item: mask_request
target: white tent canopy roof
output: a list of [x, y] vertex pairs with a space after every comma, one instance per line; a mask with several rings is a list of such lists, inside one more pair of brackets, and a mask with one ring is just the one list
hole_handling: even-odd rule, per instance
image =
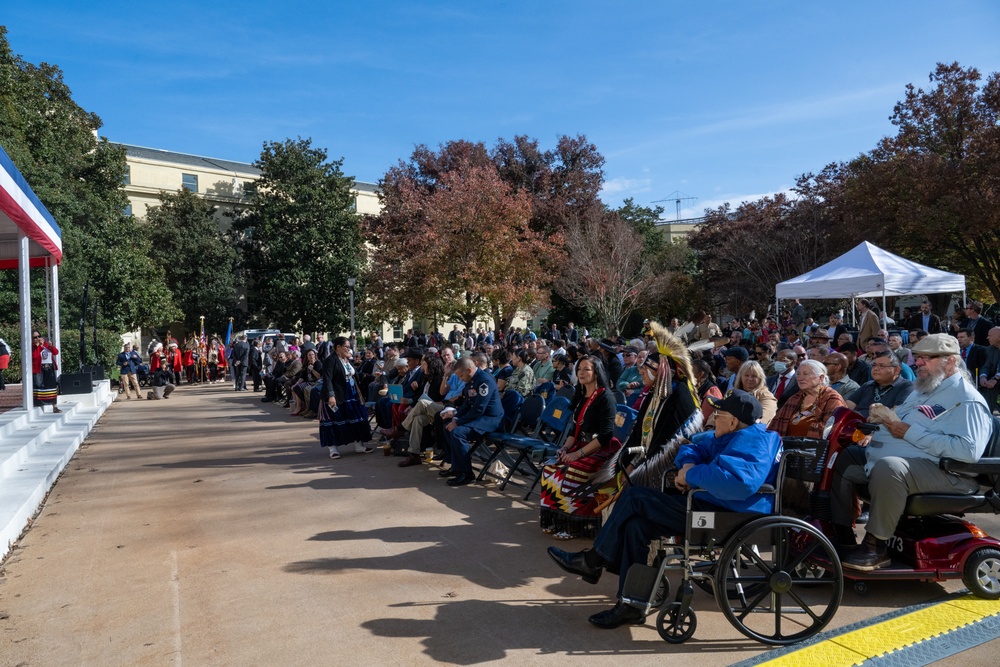
[[906, 259], [881, 249], [865, 241], [845, 254], [811, 271], [776, 285], [776, 295], [778, 299], [799, 298], [810, 299], [889, 296], [959, 292], [965, 293], [966, 285], [965, 276], [928, 267]]

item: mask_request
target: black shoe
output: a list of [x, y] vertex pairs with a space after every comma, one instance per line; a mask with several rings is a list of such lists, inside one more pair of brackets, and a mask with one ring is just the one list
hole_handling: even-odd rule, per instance
[[265, 397], [261, 399], [261, 402], [264, 403], [273, 402], [273, 399], [271, 398]]
[[562, 550], [555, 547], [549, 547], [547, 551], [551, 558], [564, 570], [569, 573], [581, 576], [584, 581], [591, 584], [596, 584], [600, 579], [602, 572], [602, 568], [598, 567], [594, 568], [587, 565], [583, 551], [573, 553]]
[[398, 463], [398, 467], [408, 467], [421, 465], [422, 461], [420, 456], [416, 454], [409, 453], [406, 458]]
[[446, 470], [442, 470], [438, 471], [438, 476], [443, 478], [454, 477], [459, 473], [451, 469]]
[[459, 473], [447, 481], [447, 485], [454, 487], [467, 485], [475, 482], [475, 475], [468, 473]]
[[620, 601], [613, 608], [600, 612], [589, 617], [588, 620], [594, 626], [604, 629], [613, 629], [626, 624], [642, 624], [645, 619], [644, 615], [640, 610]]
[[842, 560], [843, 567], [864, 571], [871, 571], [890, 566], [891, 560], [887, 554], [887, 548], [884, 540], [879, 540], [870, 535], [866, 535], [861, 545]]

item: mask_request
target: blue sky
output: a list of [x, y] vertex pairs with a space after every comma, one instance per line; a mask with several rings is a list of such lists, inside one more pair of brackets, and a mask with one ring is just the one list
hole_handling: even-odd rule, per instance
[[60, 65], [78, 103], [104, 119], [102, 134], [113, 141], [249, 162], [258, 156], [264, 141], [304, 136], [344, 161], [345, 173], [375, 183], [388, 167], [409, 156], [416, 144], [436, 145], [455, 138], [486, 142], [525, 133], [551, 148], [560, 134], [585, 134], [606, 157], [604, 201], [616, 206], [625, 196], [645, 205], [679, 191], [698, 200], [683, 202], [685, 217], [727, 200], [733, 203], [789, 188], [797, 175], [864, 152], [893, 129], [888, 119], [907, 82], [923, 87], [936, 63], [956, 61], [985, 73], [1000, 71], [1000, 2], [587, 2], [467, 2], [133, 3], [0, 0], [0, 23], [7, 26], [12, 49], [30, 61]]

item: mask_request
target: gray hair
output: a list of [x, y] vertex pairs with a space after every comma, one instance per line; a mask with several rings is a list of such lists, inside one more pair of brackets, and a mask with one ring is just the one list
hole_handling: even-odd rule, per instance
[[823, 386], [829, 386], [829, 378], [827, 370], [824, 364], [812, 359], [802, 361], [798, 366], [799, 371], [804, 368], [808, 368], [812, 370], [821, 378]]

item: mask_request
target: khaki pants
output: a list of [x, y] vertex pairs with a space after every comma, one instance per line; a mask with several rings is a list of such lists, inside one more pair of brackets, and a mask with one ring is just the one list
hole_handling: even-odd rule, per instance
[[854, 485], [867, 486], [871, 500], [869, 521], [865, 528], [868, 533], [879, 539], [886, 539], [894, 534], [909, 495], [921, 493], [937, 493], [959, 495], [976, 493], [980, 484], [974, 479], [941, 471], [937, 461], [918, 458], [884, 457], [875, 464], [870, 475], [866, 475], [864, 470], [866, 459], [863, 448], [854, 444], [842, 451], [835, 464], [832, 493], [832, 517], [834, 523], [843, 526], [851, 526], [854, 521]]
[[131, 398], [130, 392], [131, 388], [134, 388], [136, 397], [141, 399], [141, 394], [139, 384], [135, 373], [122, 373], [119, 379], [120, 384], [124, 390], [124, 393], [127, 399]]
[[409, 412], [402, 423], [402, 429], [409, 431], [409, 442], [408, 453], [419, 455], [422, 435], [425, 427], [433, 423], [433, 418], [445, 408], [443, 404], [424, 399], [418, 401]]

